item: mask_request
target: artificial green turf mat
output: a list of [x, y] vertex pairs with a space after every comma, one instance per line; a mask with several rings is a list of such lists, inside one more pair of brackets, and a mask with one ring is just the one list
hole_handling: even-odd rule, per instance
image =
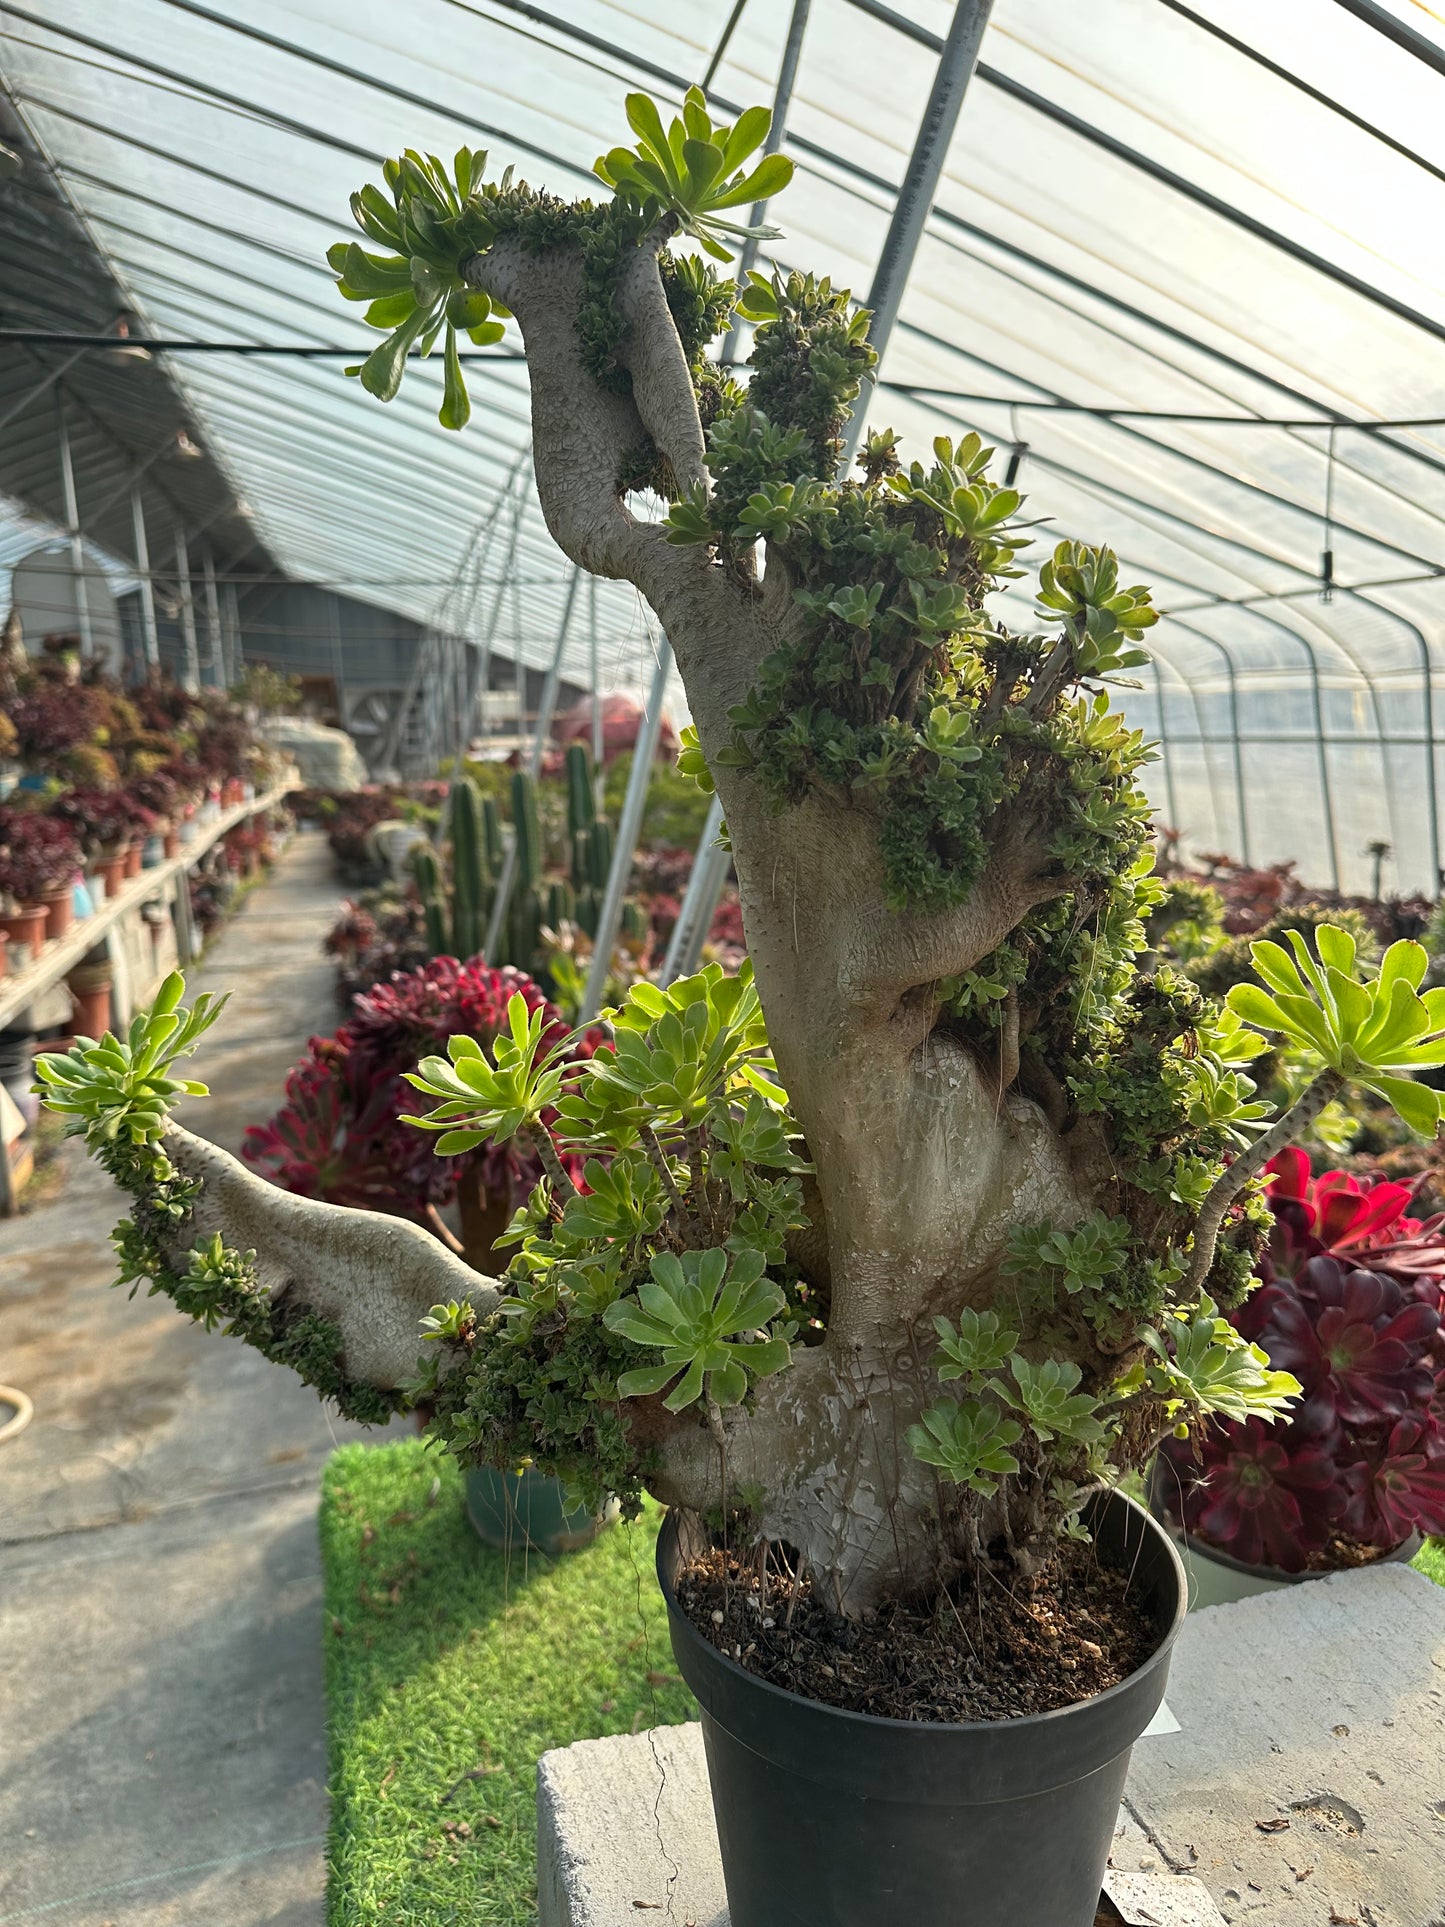
[[[603, 1533], [593, 1545], [555, 1562], [517, 1550], [507, 1556], [479, 1545], [464, 1515], [462, 1476], [452, 1459], [418, 1441], [339, 1448], [323, 1475], [320, 1523], [327, 1619], [326, 1658], [331, 1805], [329, 1927], [524, 1927], [535, 1921], [535, 1766], [540, 1753], [569, 1742], [695, 1718], [692, 1697], [677, 1679], [652, 1560], [659, 1513]], [[493, 1770], [460, 1780], [475, 1767]]]
[[1420, 1552], [1412, 1562], [1412, 1566], [1439, 1585], [1445, 1588], [1445, 1537], [1426, 1540]]

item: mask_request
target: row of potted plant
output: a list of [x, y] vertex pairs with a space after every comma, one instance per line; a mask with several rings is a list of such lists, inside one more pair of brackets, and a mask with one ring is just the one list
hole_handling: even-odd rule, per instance
[[148, 866], [176, 855], [206, 821], [254, 794], [256, 780], [266, 780], [265, 751], [256, 736], [250, 712], [220, 692], [190, 693], [162, 679], [131, 689], [80, 663], [73, 650], [61, 649], [34, 660], [17, 644], [12, 625], [0, 656], [0, 939], [0, 972], [28, 961], [48, 942], [64, 938], [76, 914], [86, 915]]

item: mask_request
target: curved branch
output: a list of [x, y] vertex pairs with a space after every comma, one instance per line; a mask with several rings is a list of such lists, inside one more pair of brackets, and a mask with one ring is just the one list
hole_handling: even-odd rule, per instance
[[1319, 1073], [1290, 1108], [1248, 1150], [1241, 1153], [1216, 1180], [1206, 1196], [1195, 1225], [1193, 1252], [1183, 1288], [1186, 1294], [1202, 1291], [1212, 1263], [1217, 1242], [1228, 1208], [1249, 1181], [1341, 1092], [1346, 1081], [1338, 1071], [1327, 1069]]
[[530, 254], [515, 237], [505, 237], [464, 266], [465, 279], [512, 310], [525, 342], [532, 407], [534, 466], [539, 497], [549, 531], [570, 559], [596, 575], [629, 581], [642, 591], [668, 626], [668, 602], [706, 581], [706, 556], [670, 545], [661, 526], [640, 522], [627, 510], [618, 482], [625, 463], [651, 439], [683, 484], [706, 479], [702, 433], [691, 378], [657, 269], [661, 235], [652, 247], [639, 249], [620, 278], [617, 294], [628, 327], [620, 355], [632, 378], [632, 394], [611, 393], [585, 366], [577, 318], [586, 296], [583, 261], [578, 247], [561, 245]]
[[188, 1251], [199, 1238], [220, 1231], [229, 1246], [255, 1252], [256, 1276], [275, 1304], [286, 1300], [335, 1322], [343, 1337], [342, 1363], [349, 1378], [392, 1391], [414, 1379], [424, 1346], [419, 1321], [438, 1301], [470, 1301], [482, 1317], [496, 1307], [500, 1295], [494, 1283], [453, 1256], [439, 1240], [415, 1224], [378, 1213], [355, 1210], [297, 1196], [252, 1173], [231, 1154], [171, 1122], [162, 1140], [166, 1153], [183, 1175], [203, 1182], [195, 1210], [175, 1240]]
[[629, 329], [620, 356], [633, 378], [633, 397], [645, 428], [669, 466], [680, 488], [686, 490], [699, 483], [710, 488], [705, 459], [705, 443], [691, 373], [667, 300], [657, 261], [668, 235], [659, 228], [628, 262], [618, 285], [617, 296]]

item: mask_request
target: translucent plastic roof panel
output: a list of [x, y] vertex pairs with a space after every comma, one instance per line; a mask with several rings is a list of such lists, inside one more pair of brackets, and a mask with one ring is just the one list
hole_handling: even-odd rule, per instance
[[[1445, 600], [1445, 29], [1435, 11], [1400, 0], [1383, 9], [1417, 36], [1405, 47], [1337, 0], [997, 0], [869, 413], [915, 442], [970, 426], [1014, 449], [1043, 533], [1110, 541], [1173, 617], [1158, 629], [1158, 672], [1131, 701], [1164, 750], [1151, 789], [1188, 844], [1299, 862], [1306, 877], [1363, 887], [1379, 840], [1391, 843], [1390, 884], [1434, 890], [1440, 847], [1434, 677]], [[346, 229], [347, 194], [404, 144], [449, 151], [464, 139], [561, 194], [587, 193], [592, 160], [622, 134], [621, 95], [642, 85], [671, 107], [715, 58], [732, 0], [408, 0], [127, 0], [30, 0], [0, 9], [0, 70], [155, 336], [318, 349], [361, 346], [366, 331], [334, 295], [323, 250]], [[514, 338], [495, 359], [469, 364], [474, 420], [460, 437], [436, 426], [440, 371], [413, 367], [391, 407], [379, 408], [329, 359], [194, 353], [169, 359], [251, 506], [266, 547], [289, 568], [474, 639], [486, 629], [539, 665], [553, 650], [570, 572], [544, 529], [528, 475], [525, 373]], [[770, 258], [832, 274], [866, 295], [951, 18], [951, 0], [813, 0], [786, 140], [797, 166]], [[748, 0], [711, 82], [720, 106], [771, 99], [791, 10], [788, 0]], [[604, 583], [597, 595], [604, 680], [639, 681], [650, 652], [646, 615], [631, 591]], [[580, 601], [563, 666], [585, 681], [589, 643]]]

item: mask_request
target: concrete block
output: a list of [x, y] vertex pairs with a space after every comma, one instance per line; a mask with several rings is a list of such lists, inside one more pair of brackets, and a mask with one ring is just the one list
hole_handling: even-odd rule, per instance
[[615, 1738], [582, 1742], [543, 1755], [538, 1768], [538, 1927], [638, 1927], [656, 1914], [671, 1927], [728, 1927], [726, 1901], [700, 1725], [694, 1723]]
[[[1136, 1745], [1105, 1890], [1123, 1921], [1171, 1927], [1216, 1927], [1220, 1921], [1268, 1927], [1321, 1927], [1332, 1919], [1365, 1927], [1445, 1927], [1445, 1591], [1404, 1567], [1339, 1575], [1191, 1615], [1171, 1668], [1169, 1702], [1179, 1730], [1162, 1722]], [[539, 1927], [635, 1927], [655, 1910], [670, 1927], [728, 1927], [700, 1727], [693, 1725], [618, 1739], [586, 1742], [543, 1756], [538, 1775]]]
[[1127, 1797], [1170, 1861], [1203, 1877], [1228, 1921], [1268, 1927], [1317, 1927], [1334, 1917], [1377, 1927], [1445, 1927], [1445, 1591], [1406, 1567], [1386, 1566], [1329, 1577], [1195, 1613], [1187, 1623], [1171, 1667], [1169, 1698], [1182, 1729], [1135, 1747]]

